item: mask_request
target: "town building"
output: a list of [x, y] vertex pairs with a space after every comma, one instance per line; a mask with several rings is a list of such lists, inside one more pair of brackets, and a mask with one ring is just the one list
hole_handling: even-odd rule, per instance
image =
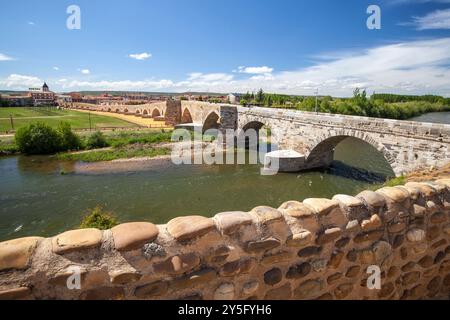
[[229, 103], [234, 104], [239, 104], [242, 97], [242, 94], [236, 93], [231, 93], [229, 94], [228, 95], [228, 99]]
[[50, 91], [48, 86], [45, 82], [41, 89], [39, 88], [30, 88], [29, 91], [29, 96], [31, 97], [34, 106], [45, 105], [55, 105], [56, 103], [56, 96], [54, 92]]

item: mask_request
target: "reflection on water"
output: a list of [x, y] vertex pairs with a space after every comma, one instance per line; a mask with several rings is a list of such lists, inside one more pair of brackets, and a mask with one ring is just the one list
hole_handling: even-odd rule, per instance
[[10, 157], [0, 159], [0, 240], [30, 235], [49, 236], [70, 228], [77, 227], [86, 210], [99, 204], [114, 212], [122, 222], [131, 221], [151, 221], [155, 223], [165, 223], [175, 216], [186, 215], [200, 215], [211, 216], [221, 211], [248, 210], [259, 205], [265, 205], [277, 207], [286, 200], [302, 200], [309, 197], [330, 197], [337, 193], [355, 194], [374, 182], [383, 180], [387, 176], [392, 175], [392, 171], [382, 156], [374, 148], [363, 142], [349, 137], [336, 147], [335, 160], [330, 169], [292, 174], [280, 174], [273, 176], [261, 176], [259, 165], [192, 165], [176, 166], [171, 163], [147, 168], [143, 171], [134, 171], [117, 173], [87, 174], [73, 173], [77, 165], [69, 162], [63, 163], [44, 157]]

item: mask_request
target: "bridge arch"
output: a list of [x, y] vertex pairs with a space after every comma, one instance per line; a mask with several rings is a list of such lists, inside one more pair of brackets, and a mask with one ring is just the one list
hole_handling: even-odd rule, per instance
[[214, 111], [210, 113], [209, 113], [204, 122], [202, 131], [205, 132], [206, 130], [213, 129], [219, 129], [220, 125], [220, 116]]
[[115, 113], [119, 113], [120, 111], [119, 107], [118, 109], [117, 107], [115, 110]]
[[129, 112], [128, 108], [125, 108], [124, 111], [124, 113], [128, 113]]
[[385, 146], [377, 141], [369, 135], [365, 133], [359, 133], [355, 131], [350, 134], [348, 132], [344, 133], [338, 133], [331, 135], [331, 134], [317, 139], [308, 150], [306, 154], [306, 162], [308, 167], [311, 168], [324, 167], [329, 166], [334, 159], [334, 152], [337, 146], [346, 139], [350, 138], [358, 140], [378, 151], [392, 170], [392, 173], [397, 176], [401, 174], [396, 167], [395, 159]]
[[144, 116], [148, 116], [148, 111], [149, 110], [145, 109], [144, 108], [143, 113]]
[[157, 108], [155, 108], [152, 112], [152, 118], [158, 117], [161, 116], [161, 113], [159, 109]]
[[193, 119], [191, 113], [188, 108], [185, 108], [182, 114], [181, 121], [181, 123], [193, 123]]

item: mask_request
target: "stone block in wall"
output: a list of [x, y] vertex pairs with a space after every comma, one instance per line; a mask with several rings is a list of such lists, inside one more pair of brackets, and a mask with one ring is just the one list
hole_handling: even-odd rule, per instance
[[44, 238], [36, 237], [27, 237], [13, 240], [5, 241], [0, 243], [0, 271], [10, 269], [23, 269], [28, 267], [35, 249], [38, 244]]
[[175, 238], [178, 241], [185, 241], [193, 239], [204, 235], [215, 229], [215, 225], [213, 219], [200, 216], [188, 216], [186, 217], [179, 217], [171, 220], [167, 225], [167, 230], [171, 236]]
[[89, 229], [83, 229], [68, 231], [58, 235], [52, 238], [52, 248], [53, 252], [57, 254], [61, 254], [70, 253], [70, 252], [98, 247], [101, 245], [103, 232], [97, 229], [91, 228]]
[[134, 222], [130, 223], [126, 223], [116, 226], [111, 229], [115, 247], [119, 251], [128, 251], [138, 249], [142, 247], [146, 243], [154, 241], [157, 237], [159, 232], [157, 227], [154, 224], [145, 222]]
[[343, 228], [347, 225], [348, 221], [341, 209], [338, 201], [334, 200], [315, 198], [311, 198], [303, 201], [303, 203], [312, 208], [317, 216], [319, 222], [323, 228], [338, 227]]
[[239, 231], [242, 227], [253, 224], [253, 218], [249, 213], [245, 212], [224, 212], [216, 214], [214, 218], [217, 224], [218, 229], [225, 235], [229, 235]]

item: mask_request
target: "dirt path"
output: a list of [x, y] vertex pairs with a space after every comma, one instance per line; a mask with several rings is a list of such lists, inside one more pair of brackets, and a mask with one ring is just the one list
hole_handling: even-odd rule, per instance
[[80, 110], [78, 109], [74, 111], [76, 111], [100, 115], [106, 116], [113, 117], [133, 123], [143, 126], [154, 128], [173, 128], [170, 126], [166, 125], [164, 121], [155, 121], [154, 119], [150, 118], [145, 118], [139, 117], [132, 115], [127, 115], [109, 112]]
[[450, 163], [448, 163], [448, 164], [440, 168], [433, 168], [428, 170], [424, 170], [412, 173], [407, 175], [407, 181], [410, 182], [418, 182], [435, 180], [440, 179], [450, 178]]

